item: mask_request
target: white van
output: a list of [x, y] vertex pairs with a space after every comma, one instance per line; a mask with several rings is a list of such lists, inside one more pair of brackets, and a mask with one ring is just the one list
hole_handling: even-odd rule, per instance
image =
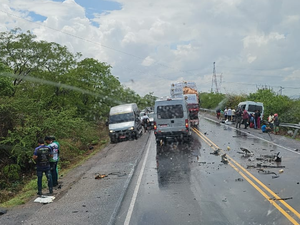
[[189, 115], [186, 101], [182, 98], [169, 98], [165, 99], [156, 100], [155, 102], [154, 115], [155, 113], [154, 120], [154, 133], [156, 138], [156, 142], [159, 143], [161, 140], [165, 142], [169, 139], [174, 139], [177, 141], [182, 142], [184, 141], [189, 142], [191, 139], [191, 132]]
[[238, 105], [238, 107], [242, 109], [246, 109], [249, 114], [255, 113], [256, 110], [259, 110], [261, 114], [261, 119], [263, 119], [264, 109], [263, 103], [259, 102], [250, 101], [246, 101], [244, 102], [240, 102]]
[[129, 103], [131, 104], [126, 104], [115, 106], [110, 109], [108, 127], [109, 125], [109, 135], [112, 143], [116, 143], [119, 141], [123, 140], [136, 139], [141, 135], [142, 135], [142, 126], [139, 117], [139, 113], [138, 108], [136, 103]]

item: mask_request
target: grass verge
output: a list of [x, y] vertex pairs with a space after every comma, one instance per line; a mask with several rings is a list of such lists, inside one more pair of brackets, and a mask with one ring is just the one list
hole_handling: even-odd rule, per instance
[[[15, 195], [9, 200], [0, 204], [0, 207], [5, 208], [11, 208], [15, 206], [24, 204], [30, 200], [35, 196], [36, 196], [37, 190], [37, 180], [36, 176], [32, 176], [28, 182], [24, 184], [23, 188]], [[83, 154], [78, 155], [78, 157], [74, 158], [71, 163], [70, 163], [62, 169], [59, 171], [60, 175], [65, 176], [70, 171], [78, 166], [82, 164], [87, 160], [92, 157], [99, 152], [105, 147], [106, 147], [109, 142], [108, 138], [100, 141], [101, 142], [94, 146], [93, 150], [89, 150], [87, 151]], [[43, 176], [43, 188], [47, 188], [47, 181], [45, 176]]]

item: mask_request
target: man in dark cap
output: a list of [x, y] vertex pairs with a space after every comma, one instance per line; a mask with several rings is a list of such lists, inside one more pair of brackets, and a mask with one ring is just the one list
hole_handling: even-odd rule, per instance
[[38, 191], [37, 195], [42, 195], [42, 180], [43, 174], [44, 172], [47, 178], [49, 191], [50, 194], [54, 193], [53, 192], [53, 188], [52, 177], [50, 171], [50, 161], [49, 163], [50, 157], [51, 159], [53, 155], [52, 154], [51, 148], [45, 145], [43, 139], [39, 139], [38, 141], [38, 145], [39, 145], [35, 150], [33, 156], [33, 158], [36, 162], [37, 173], [38, 181], [37, 179]]

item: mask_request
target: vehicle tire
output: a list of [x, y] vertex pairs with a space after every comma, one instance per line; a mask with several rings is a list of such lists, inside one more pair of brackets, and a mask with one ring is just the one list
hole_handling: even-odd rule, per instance
[[136, 133], [135, 131], [134, 139], [137, 140], [138, 140], [139, 136], [138, 130]]
[[113, 144], [118, 143], [118, 140], [115, 138], [111, 138], [111, 143]]

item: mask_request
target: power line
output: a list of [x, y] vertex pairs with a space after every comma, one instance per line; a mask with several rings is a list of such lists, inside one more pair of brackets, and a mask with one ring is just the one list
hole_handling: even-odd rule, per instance
[[[39, 26], [42, 26], [55, 31], [71, 36], [84, 41], [99, 45], [103, 47], [120, 53], [137, 58], [143, 60], [146, 58], [135, 55], [134, 54], [125, 52], [114, 48], [109, 46], [104, 45], [98, 42], [97, 42], [87, 39], [81, 37], [73, 34], [62, 31], [63, 30], [56, 29], [52, 27], [48, 26], [44, 24], [39, 24]], [[9, 13], [3, 10], [0, 10], [8, 15], [13, 16], [31, 23], [36, 24], [36, 22], [30, 20], [19, 16], [11, 13]]]
[[[52, 27], [48, 26], [44, 24], [37, 24], [40, 26], [45, 27], [52, 30], [62, 33], [87, 42], [99, 45], [110, 50], [124, 54], [141, 60], [145, 60], [145, 57], [138, 56], [131, 53], [125, 52], [109, 46], [101, 44], [102, 43], [97, 42], [87, 39], [81, 37], [67, 32], [61, 31], [63, 30], [56, 29]], [[164, 67], [172, 69], [181, 73], [187, 73], [190, 71], [186, 71], [178, 70], [174, 68], [162, 63], [157, 60], [153, 59], [155, 62], [150, 66], [157, 64]], [[0, 9], [0, 10], [8, 15], [24, 20], [31, 23], [36, 24], [36, 22], [19, 16], [5, 11]]]

